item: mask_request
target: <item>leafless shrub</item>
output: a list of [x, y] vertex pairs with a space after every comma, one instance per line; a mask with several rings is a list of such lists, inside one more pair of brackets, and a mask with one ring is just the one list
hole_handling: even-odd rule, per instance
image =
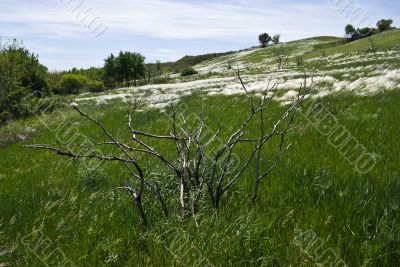
[[368, 52], [376, 53], [377, 52], [377, 48], [373, 39], [374, 38], [369, 37], [368, 40], [369, 45], [367, 49], [367, 53]]
[[[296, 99], [279, 117], [273, 124], [267, 123], [267, 110], [273, 100], [278, 84], [270, 84], [263, 92], [262, 97], [257, 97], [248, 91], [240, 75], [240, 70], [237, 70], [237, 75], [248, 100], [249, 110], [247, 117], [222, 145], [216, 149], [214, 145], [217, 139], [222, 139], [221, 135], [224, 129], [221, 125], [211, 137], [204, 138], [205, 120], [204, 116], [200, 117], [199, 124], [193, 129], [185, 119], [184, 115], [175, 110], [171, 111], [171, 128], [169, 134], [161, 135], [140, 131], [135, 128], [133, 115], [139, 106], [136, 102], [127, 114], [127, 128], [130, 132], [130, 138], [123, 140], [114, 136], [102, 123], [84, 112], [77, 105], [73, 108], [83, 117], [97, 126], [107, 140], [93, 142], [89, 145], [81, 144], [73, 144], [63, 147], [47, 145], [30, 145], [26, 147], [53, 151], [60, 155], [78, 160], [91, 159], [107, 162], [118, 162], [125, 167], [130, 176], [124, 185], [114, 190], [125, 190], [132, 197], [144, 224], [149, 225], [142, 199], [145, 193], [152, 193], [159, 201], [165, 216], [170, 215], [165, 199], [169, 197], [174, 197], [179, 204], [183, 216], [196, 215], [201, 205], [211, 204], [213, 209], [218, 210], [222, 198], [233, 189], [238, 180], [244, 176], [245, 171], [255, 164], [254, 190], [252, 200], [257, 199], [261, 182], [276, 168], [281, 158], [290, 149], [290, 144], [286, 144], [286, 138], [287, 134], [297, 128], [293, 123], [300, 104], [312, 87], [312, 81], [309, 85], [305, 76], [304, 83], [300, 88]], [[173, 184], [176, 190], [174, 196], [164, 194], [151, 175], [147, 176], [140, 161], [141, 156], [146, 156], [152, 158], [171, 173], [168, 184]], [[244, 155], [239, 164], [235, 166], [233, 158], [234, 153], [241, 144], [250, 148], [249, 155]], [[173, 145], [175, 149], [175, 158], [169, 158], [155, 147], [154, 142], [164, 146]], [[259, 132], [256, 138], [251, 138], [249, 130], [251, 123], [259, 125]], [[270, 160], [266, 160], [266, 146], [271, 151], [276, 151]], [[110, 147], [114, 152], [110, 153]]]
[[271, 48], [273, 56], [274, 56], [277, 66], [278, 69], [282, 69], [288, 62], [291, 55], [291, 51], [287, 47], [281, 46], [276, 46], [272, 48]]

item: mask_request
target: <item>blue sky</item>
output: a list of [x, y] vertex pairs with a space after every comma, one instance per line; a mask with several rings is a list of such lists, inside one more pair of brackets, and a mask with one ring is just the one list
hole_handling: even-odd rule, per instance
[[24, 41], [24, 45], [39, 55], [41, 62], [51, 70], [60, 70], [79, 67], [102, 66], [105, 56], [123, 50], [139, 52], [146, 56], [148, 62], [176, 60], [183, 56], [243, 49], [257, 44], [258, 33], [265, 32], [273, 34], [281, 34], [282, 41], [287, 41], [322, 35], [342, 36], [345, 24], [352, 23], [357, 26], [369, 26], [382, 18], [392, 18], [399, 27], [400, 19], [399, 15], [400, 1], [396, 0], [381, 1], [375, 0], [313, 0], [299, 1], [277, 0], [210, 0], [204, 1], [162, 0], [0, 0], [0, 36], [4, 39], [15, 38]]

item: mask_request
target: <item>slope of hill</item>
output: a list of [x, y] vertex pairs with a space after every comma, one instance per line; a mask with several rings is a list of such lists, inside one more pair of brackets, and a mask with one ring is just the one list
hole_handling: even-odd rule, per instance
[[[226, 55], [228, 55], [233, 53], [235, 52], [227, 52], [225, 53], [215, 53], [200, 55], [195, 56], [191, 56], [187, 55], [180, 59], [175, 62], [171, 62], [161, 63], [161, 68], [167, 68], [173, 72], [174, 73], [179, 73], [183, 70], [188, 67], [194, 66], [208, 60]], [[153, 66], [155, 65], [153, 64], [149, 64]]]
[[[218, 94], [229, 95], [243, 93], [234, 72], [230, 67], [242, 69], [242, 77], [251, 92], [258, 93], [269, 83], [277, 83], [280, 91], [278, 100], [284, 103], [289, 103], [296, 94], [294, 93], [302, 83], [304, 75], [313, 76], [316, 89], [311, 93], [310, 97], [316, 98], [336, 93], [349, 91], [359, 95], [366, 95], [374, 93], [382, 89], [394, 89], [399, 88], [400, 74], [400, 49], [398, 45], [400, 30], [379, 34], [373, 37], [374, 49], [371, 48], [371, 41], [365, 39], [344, 45], [340, 38], [332, 37], [318, 37], [262, 48], [255, 48], [215, 58], [194, 66], [201, 74], [187, 78], [175, 77], [170, 84], [151, 85], [134, 88], [125, 88], [105, 93], [101, 95], [78, 97], [77, 102], [94, 100], [98, 103], [104, 103], [108, 100], [117, 99], [138, 99], [148, 102], [150, 107], [162, 108], [176, 102], [183, 96], [199, 91], [212, 95]], [[282, 66], [278, 66], [280, 60]]]

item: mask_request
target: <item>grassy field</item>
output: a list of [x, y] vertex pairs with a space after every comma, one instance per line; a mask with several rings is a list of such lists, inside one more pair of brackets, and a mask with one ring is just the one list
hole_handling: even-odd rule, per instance
[[[132, 200], [126, 193], [112, 191], [123, 184], [129, 175], [121, 165], [116, 163], [101, 166], [94, 170], [91, 162], [71, 160], [49, 152], [23, 148], [23, 144], [45, 143], [52, 144], [56, 141], [69, 145], [73, 132], [96, 139], [101, 138], [101, 132], [91, 123], [82, 119], [70, 106], [38, 117], [14, 122], [0, 129], [0, 266], [56, 266], [60, 259], [77, 266], [319, 266], [341, 261], [348, 266], [398, 266], [400, 259], [400, 185], [398, 160], [400, 156], [398, 145], [400, 130], [397, 120], [400, 109], [400, 94], [398, 87], [381, 89], [373, 94], [358, 95], [350, 90], [338, 90], [317, 99], [321, 108], [336, 117], [341, 126], [345, 129], [377, 159], [377, 163], [368, 174], [360, 174], [355, 167], [347, 162], [338, 149], [329, 144], [329, 139], [308, 123], [307, 118], [299, 115], [295, 121], [303, 125], [288, 136], [287, 142], [294, 143], [289, 154], [283, 158], [279, 166], [262, 184], [260, 197], [255, 203], [250, 200], [253, 188], [254, 168], [249, 168], [230, 194], [225, 197], [218, 213], [205, 204], [196, 218], [180, 218], [176, 201], [169, 197], [167, 203], [172, 215], [165, 220], [155, 199], [146, 194], [144, 202], [151, 226], [147, 229], [143, 227]], [[287, 44], [296, 52], [301, 51], [310, 65], [317, 58], [321, 77], [327, 73], [337, 79], [332, 82], [321, 81], [318, 85], [319, 89], [333, 88], [340, 82], [352, 82], [374, 76], [383, 63], [392, 71], [399, 67], [397, 58], [385, 59], [380, 54], [363, 51], [369, 40], [364, 40], [342, 45], [340, 38], [320, 37]], [[198, 86], [188, 94], [182, 94], [176, 102], [187, 104], [186, 118], [204, 112], [207, 128], [214, 130], [224, 124], [223, 138], [243, 121], [248, 111], [247, 98], [241, 94], [210, 94]], [[80, 107], [101, 121], [116, 136], [128, 138], [126, 104], [118, 99], [111, 99], [99, 104], [94, 98], [79, 102]], [[171, 121], [161, 110], [153, 108], [145, 108], [134, 116], [135, 128], [153, 133], [168, 134], [171, 129]], [[152, 159], [141, 157], [138, 162], [145, 167], [146, 176], [158, 181], [164, 181], [161, 189], [168, 196], [176, 194], [177, 189], [172, 187], [171, 176]], [[250, 53], [224, 56], [196, 67], [224, 65], [230, 58], [250, 65], [272, 60], [267, 48]], [[393, 31], [374, 37], [381, 52], [390, 49], [398, 51], [399, 31]], [[281, 103], [274, 102], [268, 111], [268, 123], [272, 123], [285, 108]], [[173, 146], [160, 144], [157, 148], [170, 157], [176, 155]], [[229, 77], [227, 73], [205, 74], [192, 80]], [[318, 246], [303, 248], [310, 233], [319, 241]], [[293, 63], [289, 69], [275, 72], [291, 72], [291, 79], [298, 78], [300, 71]], [[239, 146], [236, 153], [243, 160], [250, 151], [249, 146]], [[247, 74], [262, 75], [273, 70], [255, 68], [247, 70]], [[258, 132], [257, 124], [252, 124], [247, 134], [252, 135]], [[363, 57], [352, 59], [346, 57], [353, 52], [362, 53]], [[174, 90], [175, 85], [161, 85], [159, 98], [168, 86]], [[269, 147], [264, 156], [273, 155], [273, 147]], [[144, 88], [147, 97], [154, 95], [149, 88]], [[322, 50], [326, 51], [327, 59], [320, 58]], [[40, 246], [39, 239], [47, 241]], [[366, 88], [371, 81], [365, 80]]]
[[[313, 260], [293, 242], [301, 231], [314, 231], [320, 239], [350, 266], [370, 265], [377, 266], [394, 266], [400, 261], [399, 180], [397, 139], [400, 135], [395, 119], [399, 109], [400, 95], [397, 91], [364, 98], [347, 95], [340, 95], [324, 99], [323, 103], [358, 140], [379, 158], [377, 166], [368, 175], [361, 175], [313, 128], [308, 126], [291, 135], [290, 139], [295, 144], [288, 157], [284, 158], [280, 166], [263, 185], [261, 199], [254, 204], [246, 199], [250, 192], [250, 181], [254, 175], [250, 170], [237, 186], [234, 193], [226, 199], [219, 214], [209, 210], [202, 211], [198, 218], [200, 227], [196, 228], [192, 219], [180, 220], [172, 217], [163, 221], [160, 211], [151, 199], [146, 199], [151, 225], [150, 230], [143, 229], [130, 199], [124, 194], [115, 194], [110, 191], [121, 184], [127, 175], [119, 165], [104, 166], [92, 173], [85, 163], [73, 162], [50, 153], [31, 150], [14, 144], [1, 149], [1, 208], [0, 234], [1, 262], [19, 266], [39, 265], [39, 261], [19, 240], [32, 233], [42, 233], [64, 252], [67, 258], [79, 266], [164, 265], [192, 265], [203, 259], [217, 266], [230, 264], [256, 266], [263, 264], [284, 266], [293, 265], [314, 266]], [[203, 106], [210, 128], [239, 121], [246, 113], [246, 99], [240, 96], [234, 97], [215, 96], [204, 99], [198, 94], [183, 100], [190, 107], [188, 114], [195, 112], [199, 106]], [[122, 120], [125, 111], [121, 105], [110, 105], [105, 109], [85, 106], [117, 134], [126, 131]], [[55, 127], [64, 120], [70, 121], [84, 134], [94, 136], [98, 133], [93, 125], [84, 121], [69, 109], [58, 114], [42, 117], [49, 127]], [[138, 114], [136, 121], [140, 128], [158, 132], [169, 127], [169, 120], [157, 111], [153, 110]], [[17, 124], [31, 125], [37, 129], [29, 143], [48, 143], [56, 139], [56, 132], [44, 129], [37, 120], [30, 122], [19, 122], [13, 125], [18, 130]], [[188, 239], [182, 252], [174, 241], [176, 237]], [[149, 163], [145, 172], [157, 172], [157, 167]], [[282, 108], [275, 106], [272, 110], [272, 116]], [[245, 149], [238, 154], [246, 154]], [[186, 254], [185, 249], [192, 251]]]
[[337, 45], [330, 47], [323, 47], [310, 52], [305, 55], [306, 58], [311, 58], [321, 56], [323, 50], [328, 56], [340, 53], [346, 54], [353, 53], [361, 53], [371, 48], [371, 39], [378, 50], [399, 49], [400, 47], [400, 30], [394, 30], [392, 31], [386, 32], [376, 35], [372, 36], [371, 38], [367, 38], [345, 44]]

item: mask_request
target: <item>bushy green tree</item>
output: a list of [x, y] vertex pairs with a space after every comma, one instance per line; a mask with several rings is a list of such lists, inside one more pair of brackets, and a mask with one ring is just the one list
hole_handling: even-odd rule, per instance
[[112, 54], [103, 61], [105, 61], [104, 66], [104, 77], [103, 79], [106, 85], [106, 86], [114, 88], [116, 87], [116, 84], [118, 80], [117, 73], [117, 61], [116, 57]]
[[47, 68], [39, 63], [38, 56], [32, 53], [21, 45], [23, 44], [15, 40], [3, 44], [0, 42], [0, 85], [3, 89], [3, 93], [7, 93], [16, 86], [25, 88], [29, 92], [37, 92], [42, 94], [50, 94], [47, 73]]
[[26, 89], [18, 86], [14, 84], [9, 87], [10, 91], [6, 94], [0, 96], [0, 124], [5, 122], [10, 119], [17, 118], [26, 117], [29, 113], [29, 108], [26, 102], [26, 97], [29, 93]]
[[138, 53], [126, 52], [121, 51], [117, 57], [111, 54], [105, 61], [104, 69], [105, 73], [104, 76], [106, 80], [119, 83], [121, 85], [125, 83], [129, 86], [132, 80], [136, 87], [138, 80], [145, 77], [146, 73], [145, 61], [145, 57]]
[[85, 88], [91, 92], [103, 92], [105, 90], [105, 86], [104, 86], [103, 82], [95, 80], [87, 80]]
[[86, 77], [82, 75], [78, 74], [65, 74], [62, 78], [59, 85], [60, 94], [79, 94], [86, 86], [88, 81]]
[[3, 43], [0, 40], [0, 123], [10, 119], [22, 117], [29, 114], [29, 110], [26, 102], [34, 100], [31, 98], [36, 96], [41, 97], [50, 94], [50, 88], [48, 80], [47, 68], [39, 63], [38, 56], [28, 50], [20, 43], [14, 40]]
[[137, 53], [125, 52], [125, 57], [127, 58], [128, 62], [127, 76], [128, 78], [128, 87], [130, 81], [133, 79], [135, 87], [137, 84], [137, 80], [138, 80], [145, 77], [146, 71], [145, 64], [145, 57]]
[[349, 24], [347, 26], [346, 24], [345, 30], [345, 34], [349, 36], [353, 35], [356, 31], [355, 27], [353, 25]]
[[381, 33], [382, 32], [392, 29], [393, 29], [392, 24], [393, 24], [393, 20], [391, 19], [383, 19], [377, 22], [377, 27]]
[[270, 43], [272, 39], [270, 35], [266, 33], [263, 33], [259, 35], [259, 41], [261, 45], [261, 47], [266, 47]]

